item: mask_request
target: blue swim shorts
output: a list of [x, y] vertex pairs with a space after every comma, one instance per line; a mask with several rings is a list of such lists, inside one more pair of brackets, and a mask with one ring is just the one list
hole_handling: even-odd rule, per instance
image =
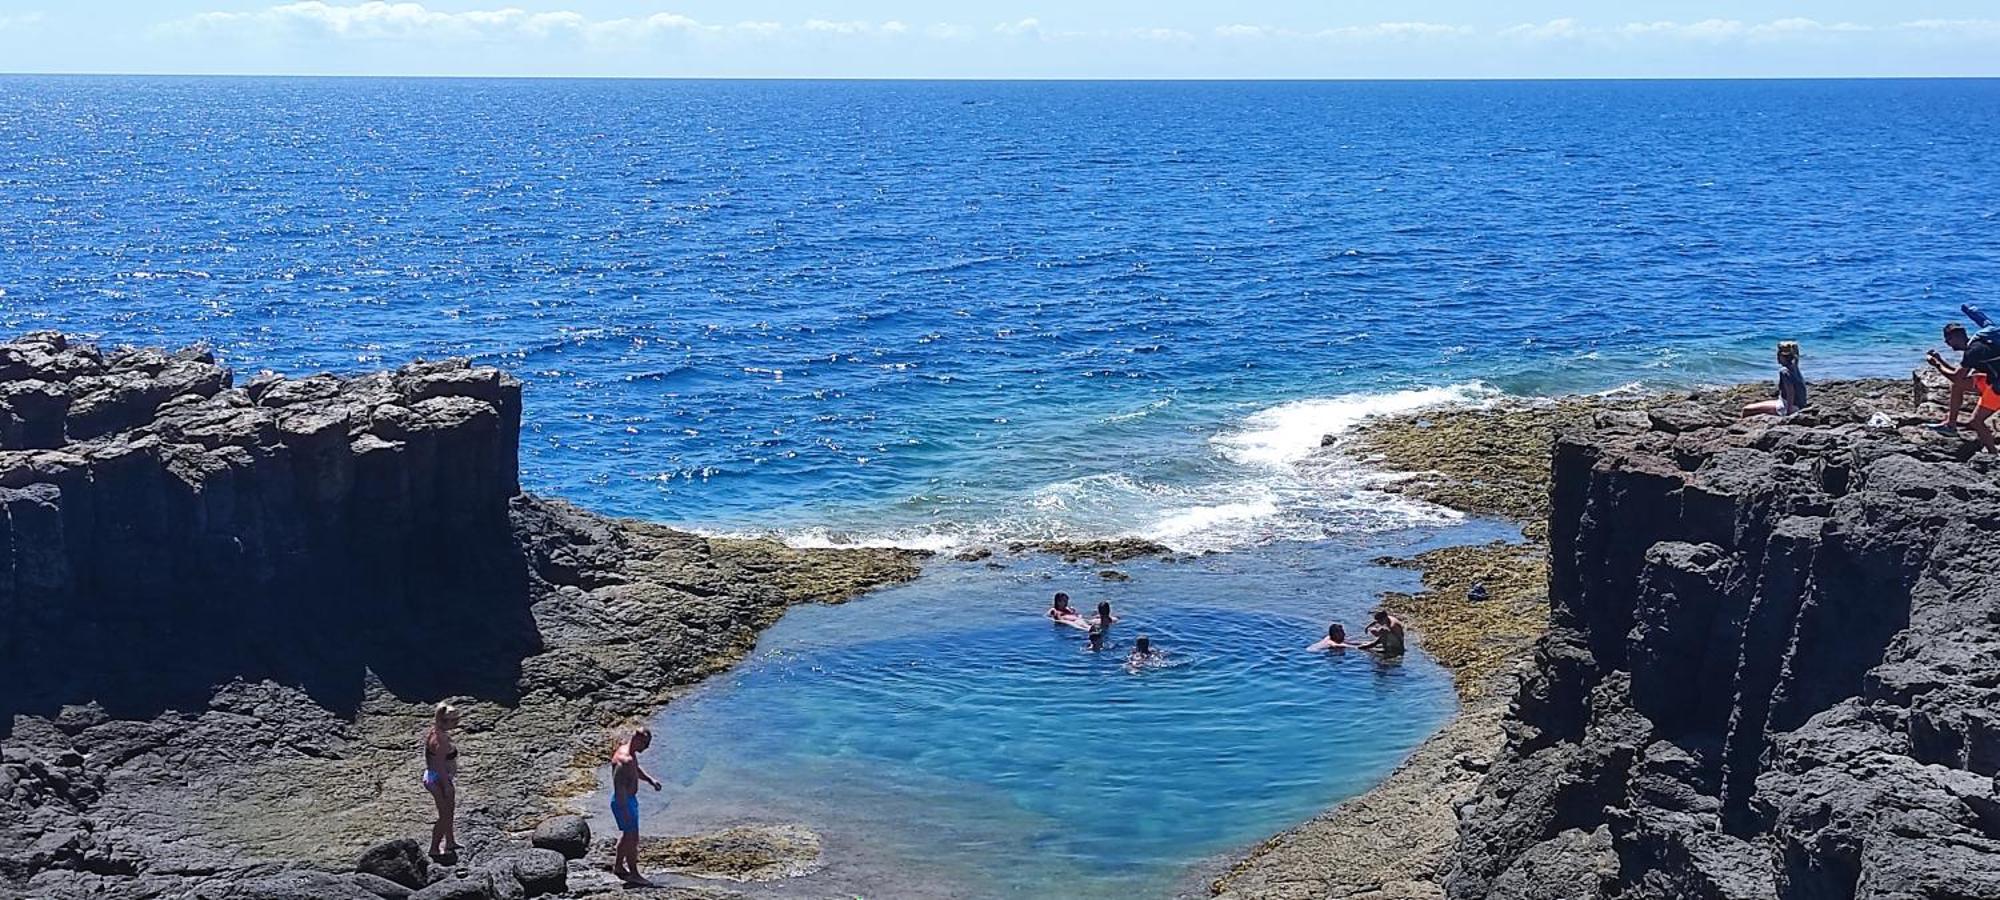
[[636, 795], [628, 795], [621, 798], [614, 795], [611, 801], [611, 810], [618, 829], [623, 833], [633, 834], [639, 832], [639, 819], [637, 799]]

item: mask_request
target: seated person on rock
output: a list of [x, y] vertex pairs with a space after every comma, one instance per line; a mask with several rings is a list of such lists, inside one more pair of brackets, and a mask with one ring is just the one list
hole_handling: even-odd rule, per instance
[[1743, 416], [1774, 415], [1784, 417], [1796, 413], [1807, 405], [1806, 383], [1799, 368], [1800, 346], [1794, 341], [1782, 341], [1777, 346], [1777, 359], [1780, 366], [1777, 383], [1777, 395], [1775, 399], [1748, 404], [1742, 410]]
[[1983, 337], [1970, 337], [1963, 326], [1954, 322], [1944, 327], [1943, 334], [1946, 345], [1961, 352], [1960, 365], [1951, 367], [1935, 350], [1927, 352], [1926, 361], [1951, 382], [1952, 386], [1947, 402], [1946, 419], [1932, 428], [1942, 433], [1955, 433], [1958, 406], [1968, 389], [1976, 393], [1977, 403], [1973, 414], [1967, 423], [1986, 451], [1995, 452], [1995, 440], [1988, 421], [1995, 411], [2000, 411], [2000, 391], [1996, 391], [1996, 382], [2000, 382], [2000, 346]]
[[1356, 646], [1348, 642], [1344, 627], [1338, 622], [1329, 624], [1326, 636], [1308, 648], [1309, 651], [1339, 650]]
[[1403, 623], [1383, 610], [1378, 609], [1373, 614], [1373, 620], [1366, 630], [1372, 638], [1356, 646], [1360, 649], [1368, 650], [1386, 657], [1401, 656], [1405, 651], [1405, 631]]

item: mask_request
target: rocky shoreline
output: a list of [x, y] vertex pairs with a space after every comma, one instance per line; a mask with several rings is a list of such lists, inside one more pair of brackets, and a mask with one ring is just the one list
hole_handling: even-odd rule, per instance
[[[454, 361], [353, 378], [257, 376], [242, 385], [206, 351], [104, 350], [45, 332], [0, 345], [0, 617], [11, 624], [0, 645], [0, 892], [39, 897], [399, 898], [428, 883], [423, 898], [615, 893], [588, 838], [556, 876], [528, 855], [534, 827], [592, 784], [615, 728], [652, 713], [678, 691], [736, 662], [789, 604], [840, 601], [917, 574], [919, 556], [899, 551], [798, 551], [770, 541], [717, 540], [593, 514], [521, 493], [514, 476], [521, 385], [504, 374]], [[402, 862], [403, 885], [354, 872], [364, 850], [397, 859], [395, 838], [426, 834], [432, 811], [420, 786], [420, 739], [430, 704], [443, 698], [464, 708], [459, 830], [466, 849], [453, 865]], [[648, 896], [716, 896], [714, 890], [682, 887]], [[754, 842], [733, 835], [715, 845], [733, 853]]]
[[[1990, 518], [1993, 467], [1969, 443], [1916, 427], [1941, 416], [1939, 386], [1919, 380], [1841, 382], [1816, 387], [1816, 407], [1790, 420], [1737, 421], [1735, 409], [1765, 389], [1753, 386], [1667, 396], [1595, 398], [1408, 415], [1370, 424], [1340, 449], [1411, 475], [1394, 489], [1469, 511], [1528, 521], [1526, 544], [1450, 549], [1431, 556], [1423, 595], [1384, 598], [1423, 631], [1424, 645], [1460, 677], [1461, 713], [1380, 787], [1260, 846], [1211, 888], [1223, 897], [1516, 898], [2000, 897], [2000, 804], [1996, 804], [1994, 729], [2000, 646], [1993, 592], [1975, 589], [1978, 532]], [[1469, 573], [1498, 596], [1534, 597], [1513, 617], [1463, 599]], [[1549, 632], [1529, 644], [1519, 634], [1540, 624]], [[1940, 593], [1981, 600], [1940, 605]]]

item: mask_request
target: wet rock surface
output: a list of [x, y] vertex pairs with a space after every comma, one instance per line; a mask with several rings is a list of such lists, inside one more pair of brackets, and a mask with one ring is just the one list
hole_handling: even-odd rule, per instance
[[[894, 551], [799, 551], [768, 541], [713, 540], [643, 523], [607, 519], [519, 492], [515, 471], [520, 385], [499, 372], [450, 361], [351, 378], [258, 376], [241, 385], [205, 351], [105, 350], [40, 333], [0, 346], [0, 623], [0, 804], [0, 896], [253, 898], [257, 897], [530, 896], [557, 891], [556, 850], [530, 849], [536, 825], [595, 784], [591, 768], [609, 752], [616, 729], [740, 658], [791, 603], [840, 601], [917, 573], [917, 557]], [[434, 810], [421, 785], [421, 742], [431, 703], [446, 699], [461, 707], [458, 859], [414, 861], [397, 838], [427, 837]]]
[[791, 825], [749, 825], [696, 835], [663, 839], [642, 839], [639, 854], [642, 871], [662, 870], [699, 877], [744, 882], [766, 881], [807, 875], [821, 867], [821, 837], [808, 829]]
[[1963, 441], [1921, 431], [1937, 410], [1910, 411], [1910, 385], [1889, 383], [1814, 394], [1823, 404], [1792, 418], [1738, 421], [1696, 401], [1652, 409], [1643, 417], [1604, 414], [1558, 438], [1554, 449], [1549, 524], [1551, 626], [1507, 715], [1505, 747], [1466, 810], [1443, 886], [1451, 898], [1963, 898], [2000, 896], [2000, 818], [1995, 818], [1995, 721], [2000, 721], [2000, 586], [1986, 560], [2000, 537], [2000, 468]]

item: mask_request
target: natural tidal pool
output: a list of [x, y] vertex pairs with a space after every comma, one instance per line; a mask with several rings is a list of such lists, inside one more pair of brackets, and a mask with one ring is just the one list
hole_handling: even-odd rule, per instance
[[[645, 762], [667, 788], [640, 791], [645, 833], [678, 835], [749, 823], [800, 823], [824, 835], [825, 870], [758, 890], [782, 896], [1012, 897], [1127, 897], [1168, 895], [1202, 861], [1243, 848], [1376, 783], [1453, 712], [1455, 698], [1448, 673], [1419, 652], [1389, 663], [1359, 651], [1312, 653], [1305, 650], [1336, 619], [1358, 633], [1381, 590], [1414, 588], [1414, 574], [1372, 565], [1375, 556], [1483, 536], [1484, 525], [1452, 529], [1268, 547], [1170, 562], [1144, 560], [1118, 565], [1131, 581], [1104, 581], [1097, 568], [1039, 555], [997, 555], [992, 563], [939, 560], [920, 579], [841, 606], [796, 608], [764, 635], [751, 658], [668, 707], [654, 723], [658, 740]], [[1090, 653], [1083, 633], [1042, 619], [1050, 595], [1060, 588], [1084, 609], [1109, 600], [1119, 617], [1107, 651]], [[1166, 653], [1154, 667], [1130, 667], [1126, 656], [1140, 633]], [[595, 799], [598, 827], [612, 826]]]

